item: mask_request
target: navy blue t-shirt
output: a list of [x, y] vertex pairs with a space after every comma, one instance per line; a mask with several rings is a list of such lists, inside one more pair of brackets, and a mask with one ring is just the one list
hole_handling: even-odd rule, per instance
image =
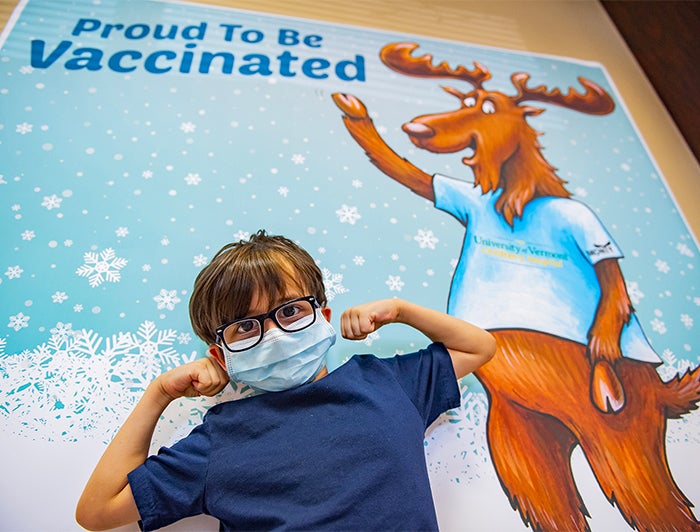
[[443, 412], [460, 404], [459, 390], [449, 355], [443, 345], [435, 343], [416, 353], [386, 358], [360, 354], [320, 380], [284, 392], [268, 393], [211, 407], [202, 424], [171, 448], [163, 448], [128, 476], [145, 530], [153, 530], [192, 515], [209, 514], [219, 519], [225, 530], [277, 529], [292, 530], [437, 530], [437, 523], [424, 456], [424, 431]]

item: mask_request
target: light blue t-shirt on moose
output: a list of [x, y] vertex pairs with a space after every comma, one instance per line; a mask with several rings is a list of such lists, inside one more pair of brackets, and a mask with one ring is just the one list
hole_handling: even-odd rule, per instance
[[[593, 265], [601, 260], [623, 256], [614, 240], [594, 213], [583, 203], [568, 198], [550, 197], [536, 198], [527, 204], [521, 218], [516, 218], [511, 228], [494, 206], [502, 190], [483, 194], [480, 187], [468, 182], [437, 174], [433, 178], [436, 207], [452, 215], [466, 227], [463, 245], [450, 290], [448, 313], [474, 323], [486, 329], [521, 328], [544, 332], [584, 344], [599, 301], [600, 289]], [[621, 333], [621, 347], [624, 357], [656, 363], [661, 361], [649, 343], [634, 313]]]

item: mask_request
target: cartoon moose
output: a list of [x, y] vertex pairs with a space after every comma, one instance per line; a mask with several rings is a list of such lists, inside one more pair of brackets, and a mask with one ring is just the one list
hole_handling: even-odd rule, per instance
[[700, 527], [691, 510], [692, 504], [678, 488], [668, 468], [665, 446], [666, 421], [694, 410], [700, 398], [700, 367], [663, 383], [655, 369], [660, 360], [647, 341], [632, 308], [618, 260], [623, 256], [607, 230], [588, 207], [572, 198], [552, 166], [543, 157], [536, 132], [525, 119], [544, 112], [523, 102], [538, 101], [593, 115], [612, 113], [615, 103], [601, 87], [580, 77], [585, 93], [528, 86], [529, 74], [515, 73], [510, 78], [518, 94], [511, 96], [482, 88], [491, 75], [484, 66], [451, 68], [446, 62], [433, 66], [432, 55], [414, 56], [415, 43], [393, 43], [381, 49], [380, 58], [390, 68], [409, 77], [462, 79], [474, 87], [467, 94], [448, 86], [443, 89], [461, 102], [457, 110], [420, 116], [401, 126], [415, 146], [437, 153], [464, 152], [463, 163], [474, 171], [474, 184], [440, 175], [429, 175], [395, 153], [378, 134], [363, 103], [352, 95], [337, 93], [332, 95], [348, 131], [378, 169], [453, 216], [465, 226], [465, 239], [449, 293], [448, 312], [488, 328], [496, 337], [499, 348], [493, 360], [475, 373], [489, 399], [487, 431], [489, 451], [500, 482], [513, 508], [518, 510], [524, 523], [536, 530], [589, 530], [587, 510], [575, 486], [570, 461], [574, 447], [580, 445], [607, 499], [617, 507], [629, 525], [640, 530], [695, 530]]

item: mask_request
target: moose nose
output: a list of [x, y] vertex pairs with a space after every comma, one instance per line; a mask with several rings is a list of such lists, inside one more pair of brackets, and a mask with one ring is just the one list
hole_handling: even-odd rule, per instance
[[409, 122], [402, 125], [402, 130], [411, 136], [421, 138], [428, 138], [434, 136], [435, 132], [432, 128], [424, 124], [415, 122]]

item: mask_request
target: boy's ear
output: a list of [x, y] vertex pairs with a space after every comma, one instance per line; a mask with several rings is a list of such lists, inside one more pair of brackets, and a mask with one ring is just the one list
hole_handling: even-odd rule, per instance
[[322, 313], [326, 320], [330, 322], [331, 318], [331, 308], [326, 306], [324, 306], [320, 309]]
[[224, 370], [226, 370], [225, 358], [220, 347], [215, 344], [211, 344], [208, 349], [208, 354], [215, 359]]

